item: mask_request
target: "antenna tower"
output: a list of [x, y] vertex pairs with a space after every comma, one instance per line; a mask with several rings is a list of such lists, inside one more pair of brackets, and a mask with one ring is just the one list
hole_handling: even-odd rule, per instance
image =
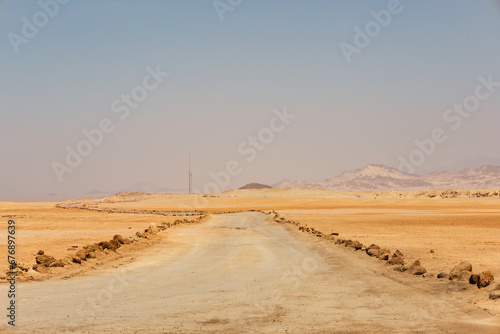
[[191, 164], [190, 153], [189, 155], [189, 194], [192, 194], [192, 179]]

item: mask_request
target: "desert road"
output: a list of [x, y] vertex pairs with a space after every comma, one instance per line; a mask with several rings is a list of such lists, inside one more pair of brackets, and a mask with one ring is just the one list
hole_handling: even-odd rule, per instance
[[[454, 300], [445, 290], [449, 283], [438, 284], [438, 282], [386, 270], [379, 261], [297, 232], [290, 227], [275, 223], [266, 215], [254, 212], [214, 216], [203, 223], [167, 230], [165, 239], [148, 252], [137, 256], [136, 261], [117, 268], [109, 267], [91, 276], [18, 285], [18, 315], [16, 333], [499, 333], [498, 319], [487, 312]], [[10, 331], [5, 316], [0, 328], [1, 333]], [[7, 286], [2, 284], [0, 294], [7, 296]]]

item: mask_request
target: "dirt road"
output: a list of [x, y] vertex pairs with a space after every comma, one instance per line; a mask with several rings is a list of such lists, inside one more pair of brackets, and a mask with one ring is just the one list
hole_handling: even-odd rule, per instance
[[[118, 268], [99, 269], [95, 276], [18, 285], [17, 332], [38, 333], [287, 333], [499, 333], [498, 318], [454, 299], [456, 289], [461, 289], [461, 285], [437, 282], [388, 271], [378, 261], [307, 236], [270, 221], [267, 216], [259, 213], [243, 213], [215, 216], [204, 223], [172, 230], [159, 247], [139, 256], [134, 263]], [[7, 285], [0, 286], [3, 304], [6, 305]], [[8, 327], [1, 323], [0, 332], [8, 331]]]

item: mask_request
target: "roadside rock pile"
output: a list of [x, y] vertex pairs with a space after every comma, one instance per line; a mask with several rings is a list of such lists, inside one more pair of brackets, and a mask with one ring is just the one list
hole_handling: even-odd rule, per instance
[[488, 191], [489, 190], [484, 191], [456, 190], [443, 190], [441, 191], [419, 191], [414, 193], [414, 198], [441, 198], [445, 199], [450, 198], [485, 198], [500, 197], [500, 191], [496, 190]]
[[5, 275], [1, 274], [0, 275], [1, 279], [6, 279], [7, 276], [22, 276], [22, 275], [30, 270], [30, 268], [28, 265], [18, 262], [5, 271]]
[[72, 262], [80, 264], [84, 261], [87, 261], [88, 258], [93, 259], [97, 258], [98, 255], [103, 253], [106, 248], [104, 247], [109, 247], [109, 243], [107, 242], [102, 242], [100, 243], [95, 243], [91, 245], [87, 245], [85, 246], [81, 249], [77, 251], [75, 255], [72, 256]]
[[484, 271], [478, 274], [473, 274], [472, 264], [466, 262], [462, 262], [454, 267], [449, 274], [445, 272], [439, 274], [438, 278], [461, 281], [468, 281], [472, 285], [476, 285], [479, 289], [489, 287], [494, 281], [494, 276], [491, 271]]
[[399, 271], [404, 271], [406, 270], [404, 256], [399, 250], [396, 250], [396, 251], [388, 261], [387, 263], [390, 265], [397, 266], [398, 269], [399, 267]]
[[[112, 239], [108, 241], [103, 241], [85, 246], [78, 250], [78, 246], [72, 246], [67, 249], [73, 251], [77, 250], [75, 254], [67, 256], [66, 258], [58, 260], [52, 256], [46, 255], [44, 251], [40, 250], [37, 254], [35, 259], [36, 263], [32, 269], [40, 273], [50, 273], [48, 268], [63, 267], [71, 263], [81, 264], [89, 259], [95, 259], [110, 252], [115, 252], [124, 245], [128, 245], [132, 243], [137, 242], [142, 238], [146, 239], [155, 234], [177, 225], [186, 224], [198, 223], [206, 216], [204, 215], [192, 220], [187, 219], [177, 220], [172, 223], [162, 223], [159, 225], [152, 223], [142, 232], [137, 232], [135, 236], [124, 238], [120, 235], [114, 235]], [[7, 271], [8, 275], [14, 273], [21, 275], [23, 272], [27, 272], [31, 269], [30, 267], [21, 263], [17, 263], [15, 268]]]
[[53, 267], [64, 267], [67, 263], [68, 265], [68, 260], [66, 259], [61, 259], [57, 260], [52, 256], [46, 255], [44, 251], [40, 250], [37, 254], [36, 259], [36, 263], [32, 268], [33, 270], [41, 272], [45, 272], [46, 268]]
[[427, 271], [424, 267], [421, 266], [420, 261], [421, 260], [417, 260], [408, 268], [408, 272], [413, 275], [423, 275], [428, 272]]
[[449, 280], [465, 281], [469, 280], [470, 277], [472, 273], [472, 264], [465, 262], [461, 262], [460, 264], [454, 267], [451, 271], [449, 275]]
[[[392, 267], [394, 271], [407, 272], [412, 275], [427, 277], [433, 277], [433, 275], [429, 275], [419, 260], [415, 261], [407, 268], [404, 255], [398, 249], [391, 257], [389, 249], [384, 249], [375, 244], [366, 247], [360, 242], [354, 240], [338, 238], [339, 233], [332, 233], [329, 235], [325, 235], [320, 231], [294, 221], [287, 220], [274, 211], [266, 213], [269, 215], [274, 214], [274, 222], [283, 224], [284, 223], [296, 225], [299, 231], [315, 235], [329, 241], [333, 241], [337, 245], [342, 245], [347, 248], [351, 248], [356, 251], [361, 250], [371, 257], [377, 258], [383, 261], [387, 261], [387, 265]], [[484, 271], [478, 274], [473, 274], [472, 269], [472, 264], [465, 262], [461, 262], [449, 272], [442, 272], [437, 275], [438, 279], [454, 280], [459, 281], [469, 281], [470, 285], [475, 285], [480, 289], [488, 288], [490, 294], [489, 298], [493, 300], [500, 299], [500, 283], [495, 284], [494, 277], [491, 271]], [[490, 197], [500, 195], [500, 192], [476, 192], [469, 195], [472, 197]], [[451, 192], [441, 194], [447, 196], [453, 196], [458, 195]]]
[[494, 280], [494, 275], [490, 272], [492, 271], [483, 271], [480, 275], [479, 273], [479, 278], [477, 284], [478, 288], [485, 288], [492, 284]]
[[298, 230], [302, 232], [312, 234], [325, 240], [332, 241], [337, 245], [342, 245], [347, 248], [351, 248], [357, 251], [362, 251], [372, 257], [377, 258], [382, 261], [387, 261], [388, 265], [393, 267], [393, 270], [401, 272], [407, 271], [413, 275], [423, 275], [427, 273], [426, 269], [422, 267], [419, 261], [418, 261], [408, 268], [405, 265], [404, 255], [398, 250], [391, 255], [391, 251], [386, 248], [382, 248], [375, 244], [366, 247], [360, 242], [355, 240], [338, 238], [339, 233], [331, 233], [330, 235], [326, 235], [315, 229], [306, 225], [302, 225], [298, 222], [287, 220], [283, 217], [281, 217], [274, 211], [267, 214], [274, 214], [274, 222], [282, 224], [290, 224], [298, 226]]

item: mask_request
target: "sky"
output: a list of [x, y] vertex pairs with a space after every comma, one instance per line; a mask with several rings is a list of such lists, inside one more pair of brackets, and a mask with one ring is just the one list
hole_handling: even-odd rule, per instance
[[[82, 194], [91, 190], [118, 191], [143, 182], [178, 191], [188, 190], [188, 156], [190, 152], [194, 191], [209, 192], [238, 187], [250, 182], [273, 184], [284, 179], [316, 181], [333, 177], [346, 170], [377, 163], [416, 173], [449, 168], [462, 162], [500, 161], [499, 140], [500, 106], [500, 4], [492, 0], [465, 1], [449, 0], [437, 1], [227, 0], [123, 1], [85, 0], [59, 0], [23, 1], [5, 0], [0, 2], [0, 158], [0, 198], [62, 194]], [[454, 105], [468, 104], [468, 110], [453, 111]]]

